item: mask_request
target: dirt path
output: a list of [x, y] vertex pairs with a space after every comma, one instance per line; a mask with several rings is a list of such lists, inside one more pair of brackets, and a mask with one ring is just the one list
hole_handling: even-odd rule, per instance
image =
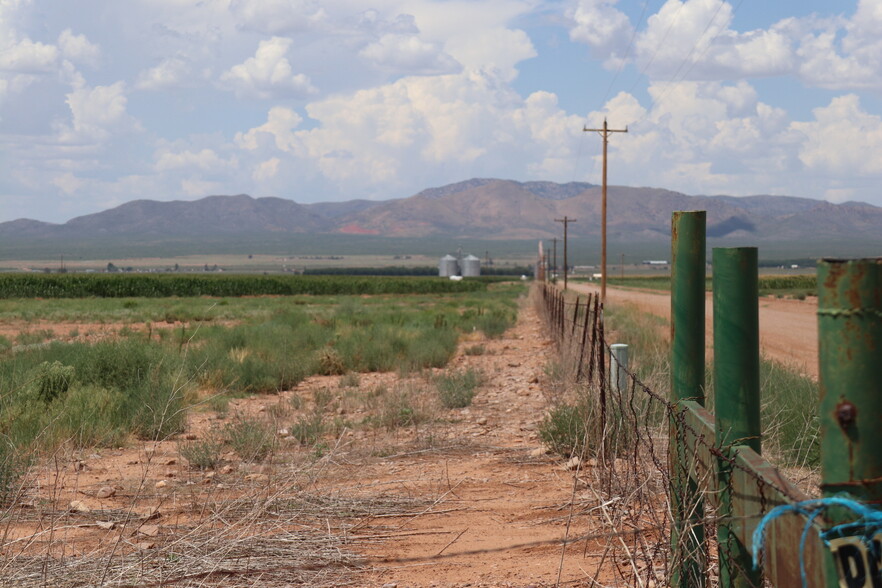
[[[366, 550], [370, 556], [379, 560], [374, 569], [375, 585], [422, 586], [549, 586], [556, 582], [561, 555], [560, 538], [564, 536], [573, 484], [572, 474], [542, 451], [536, 434], [546, 403], [541, 390], [544, 363], [549, 346], [532, 308], [524, 308], [518, 325], [500, 340], [486, 342], [487, 354], [479, 357], [459, 357], [456, 366], [482, 368], [490, 378], [470, 407], [450, 416], [457, 421], [449, 436], [467, 444], [459, 451], [447, 452], [442, 449], [371, 466], [366, 479], [389, 483], [399, 491], [437, 498], [438, 503], [419, 516], [396, 522], [395, 529], [404, 536]], [[586, 566], [581, 546], [571, 549], [580, 555], [565, 558], [561, 579], [566, 582], [585, 580], [587, 575], [578, 566]], [[577, 534], [584, 530], [584, 521], [577, 520], [570, 533]], [[359, 492], [360, 479], [354, 486], [337, 488], [344, 492]], [[385, 523], [379, 519], [368, 526]]]
[[[795, 369], [817, 380], [818, 372], [817, 298], [802, 300], [762, 297], [759, 301], [760, 346], [763, 354]], [[635, 289], [607, 288], [607, 295], [609, 304], [632, 304], [639, 309], [670, 320], [670, 294]], [[713, 330], [713, 313], [711, 293], [708, 293], [706, 304], [706, 338], [708, 349], [712, 354]], [[599, 286], [592, 284], [572, 284], [570, 288], [578, 292], [599, 292]]]
[[[225, 413], [202, 408], [191, 412], [187, 432], [169, 440], [111, 449], [59, 452], [35, 473], [7, 527], [7, 547], [0, 549], [0, 568], [17, 574], [10, 585], [90, 585], [99, 577], [130, 578], [140, 585], [160, 581], [183, 586], [239, 586], [344, 585], [378, 587], [553, 586], [560, 575], [563, 586], [589, 585], [599, 555], [583, 543], [571, 545], [562, 558], [561, 538], [598, 530], [597, 521], [583, 511], [592, 497], [582, 481], [575, 485], [575, 516], [569, 516], [574, 490], [573, 472], [543, 450], [537, 432], [547, 404], [543, 394], [546, 360], [551, 348], [533, 308], [524, 304], [517, 325], [499, 339], [466, 341], [446, 371], [476, 368], [486, 376], [469, 408], [443, 409], [429, 393], [433, 374], [407, 376], [391, 373], [360, 375], [353, 389], [340, 376], [312, 377], [286, 393], [233, 400]], [[181, 451], [189, 443], [199, 443], [245, 418], [262, 419], [279, 432], [273, 454], [263, 463], [247, 463], [229, 449], [215, 467], [205, 472], [191, 468]], [[371, 404], [410, 391], [433, 406], [431, 418], [421, 425], [385, 428], [368, 425], [377, 416]], [[318, 411], [340, 425], [327, 432], [321, 445], [303, 446], [288, 431], [298, 418]]]

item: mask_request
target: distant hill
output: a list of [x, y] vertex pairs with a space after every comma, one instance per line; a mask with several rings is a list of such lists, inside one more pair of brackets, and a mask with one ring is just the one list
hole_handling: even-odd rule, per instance
[[[513, 240], [559, 237], [560, 225], [553, 220], [565, 216], [577, 220], [569, 226], [571, 237], [595, 238], [600, 234], [601, 188], [587, 183], [520, 182], [496, 179], [474, 179], [422, 191], [408, 198], [383, 201], [354, 200], [346, 202], [303, 204], [281, 198], [253, 198], [247, 195], [211, 196], [195, 201], [170, 201], [137, 200], [100, 213], [78, 217], [60, 225], [25, 219], [0, 223], [0, 241], [20, 243], [41, 240], [82, 240], [123, 236], [129, 243], [247, 235], [252, 242], [261, 235], [299, 234], [358, 235], [417, 238], [436, 237]], [[709, 237], [720, 239], [745, 239], [753, 242], [815, 240], [882, 241], [882, 208], [855, 202], [836, 204], [811, 199], [777, 196], [691, 196], [659, 188], [611, 186], [608, 193], [608, 232], [611, 240], [659, 242], [669, 239], [671, 213], [676, 210], [707, 210]]]

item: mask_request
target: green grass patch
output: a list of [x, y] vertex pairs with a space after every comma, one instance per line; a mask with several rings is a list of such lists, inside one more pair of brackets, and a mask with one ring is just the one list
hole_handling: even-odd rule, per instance
[[[455, 352], [461, 335], [481, 329], [481, 317], [503, 317], [509, 326], [516, 318], [517, 298], [525, 292], [522, 284], [496, 283], [479, 291], [462, 293], [361, 296], [340, 295], [238, 298], [154, 298], [8, 300], [0, 311], [0, 321], [120, 322], [134, 326], [98, 343], [47, 340], [27, 347], [0, 346], [0, 436], [10, 456], [27, 455], [66, 444], [77, 447], [124, 445], [130, 438], [165, 439], [184, 430], [188, 410], [199, 402], [207, 408], [226, 413], [229, 398], [289, 390], [310, 374], [341, 373], [340, 386], [358, 387], [358, 373], [374, 371], [417, 370], [445, 366]], [[429, 412], [418, 394], [397, 392], [380, 395], [364, 394], [383, 417], [376, 417], [381, 426], [393, 428], [424, 423]], [[223, 431], [232, 445], [241, 437], [242, 458], [258, 460], [267, 457], [257, 423], [240, 422], [236, 428]], [[340, 387], [315, 396], [317, 410], [335, 408]], [[149, 322], [146, 333], [133, 325], [139, 321]], [[159, 328], [173, 320], [174, 327]]]

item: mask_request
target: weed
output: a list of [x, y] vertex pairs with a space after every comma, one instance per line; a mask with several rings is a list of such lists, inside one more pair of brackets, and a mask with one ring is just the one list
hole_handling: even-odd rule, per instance
[[348, 372], [340, 378], [339, 385], [342, 388], [358, 388], [360, 384], [360, 378], [358, 372]]
[[343, 375], [346, 371], [346, 367], [338, 351], [332, 347], [323, 347], [318, 354], [319, 371], [323, 375]]
[[36, 372], [33, 377], [33, 383], [38, 398], [48, 405], [57, 398], [65, 395], [69, 388], [76, 370], [73, 366], [67, 366], [62, 364], [56, 360], [51, 363], [47, 362], [43, 362], [36, 368]]
[[476, 324], [477, 328], [483, 332], [486, 337], [491, 338], [498, 338], [502, 336], [508, 328], [512, 326], [516, 318], [516, 313], [509, 311], [499, 309], [485, 313], [477, 319]]
[[315, 446], [324, 434], [326, 426], [323, 417], [320, 413], [313, 413], [313, 414], [301, 416], [290, 428], [290, 434], [303, 445], [308, 446]]
[[213, 430], [204, 439], [198, 440], [183, 441], [179, 442], [177, 448], [179, 453], [188, 463], [191, 468], [202, 470], [208, 470], [216, 468], [220, 464], [223, 446], [223, 442]]
[[442, 405], [447, 408], [463, 408], [471, 405], [476, 389], [481, 384], [482, 374], [478, 371], [470, 368], [463, 371], [458, 371], [437, 376], [434, 381]]
[[267, 423], [251, 418], [239, 418], [236, 422], [226, 426], [224, 432], [226, 438], [234, 450], [245, 462], [260, 462], [265, 460], [272, 452], [274, 441], [274, 435]]
[[541, 424], [539, 430], [540, 439], [551, 451], [565, 458], [576, 455], [580, 456], [584, 453], [586, 441], [586, 416], [583, 408], [566, 404], [558, 404], [546, 415]]
[[207, 398], [206, 405], [209, 409], [221, 415], [226, 415], [229, 410], [229, 403], [231, 399], [229, 395], [225, 393], [216, 393], [218, 394], [213, 394]]
[[19, 481], [26, 471], [28, 464], [28, 460], [24, 458], [23, 454], [20, 449], [13, 446], [6, 437], [0, 440], [0, 505], [7, 505], [13, 502], [18, 495], [20, 490], [20, 485]]
[[16, 338], [16, 342], [21, 345], [33, 345], [42, 343], [54, 338], [55, 334], [52, 330], [46, 329], [36, 331], [20, 332]]
[[93, 385], [74, 385], [65, 396], [63, 402], [55, 403], [51, 408], [50, 422], [54, 423], [55, 439], [66, 440], [78, 449], [95, 446], [104, 447], [117, 447], [124, 443], [129, 434], [130, 428], [124, 408], [124, 394], [118, 390], [112, 390]]
[[379, 424], [388, 430], [392, 430], [403, 427], [419, 425], [429, 420], [429, 415], [418, 407], [412, 391], [404, 388], [386, 396], [378, 420]]
[[334, 398], [334, 395], [331, 389], [326, 387], [314, 389], [313, 395], [316, 412], [324, 411], [328, 408]]
[[268, 415], [273, 419], [277, 420], [288, 416], [291, 410], [291, 405], [281, 400], [273, 404], [268, 405], [267, 410]]
[[464, 349], [464, 354], [468, 356], [480, 356], [485, 355], [487, 351], [484, 345], [480, 344], [475, 344]]

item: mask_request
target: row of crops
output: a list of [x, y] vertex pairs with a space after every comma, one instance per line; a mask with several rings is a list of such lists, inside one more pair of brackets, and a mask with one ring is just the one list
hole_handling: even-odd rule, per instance
[[482, 280], [465, 280], [456, 282], [441, 278], [411, 277], [380, 277], [273, 275], [256, 276], [252, 275], [100, 274], [1, 274], [0, 279], [0, 299], [23, 298], [60, 298], [181, 297], [204, 296], [231, 297], [269, 295], [368, 295], [391, 294], [441, 294], [457, 292], [474, 292], [486, 289], [487, 283]]

